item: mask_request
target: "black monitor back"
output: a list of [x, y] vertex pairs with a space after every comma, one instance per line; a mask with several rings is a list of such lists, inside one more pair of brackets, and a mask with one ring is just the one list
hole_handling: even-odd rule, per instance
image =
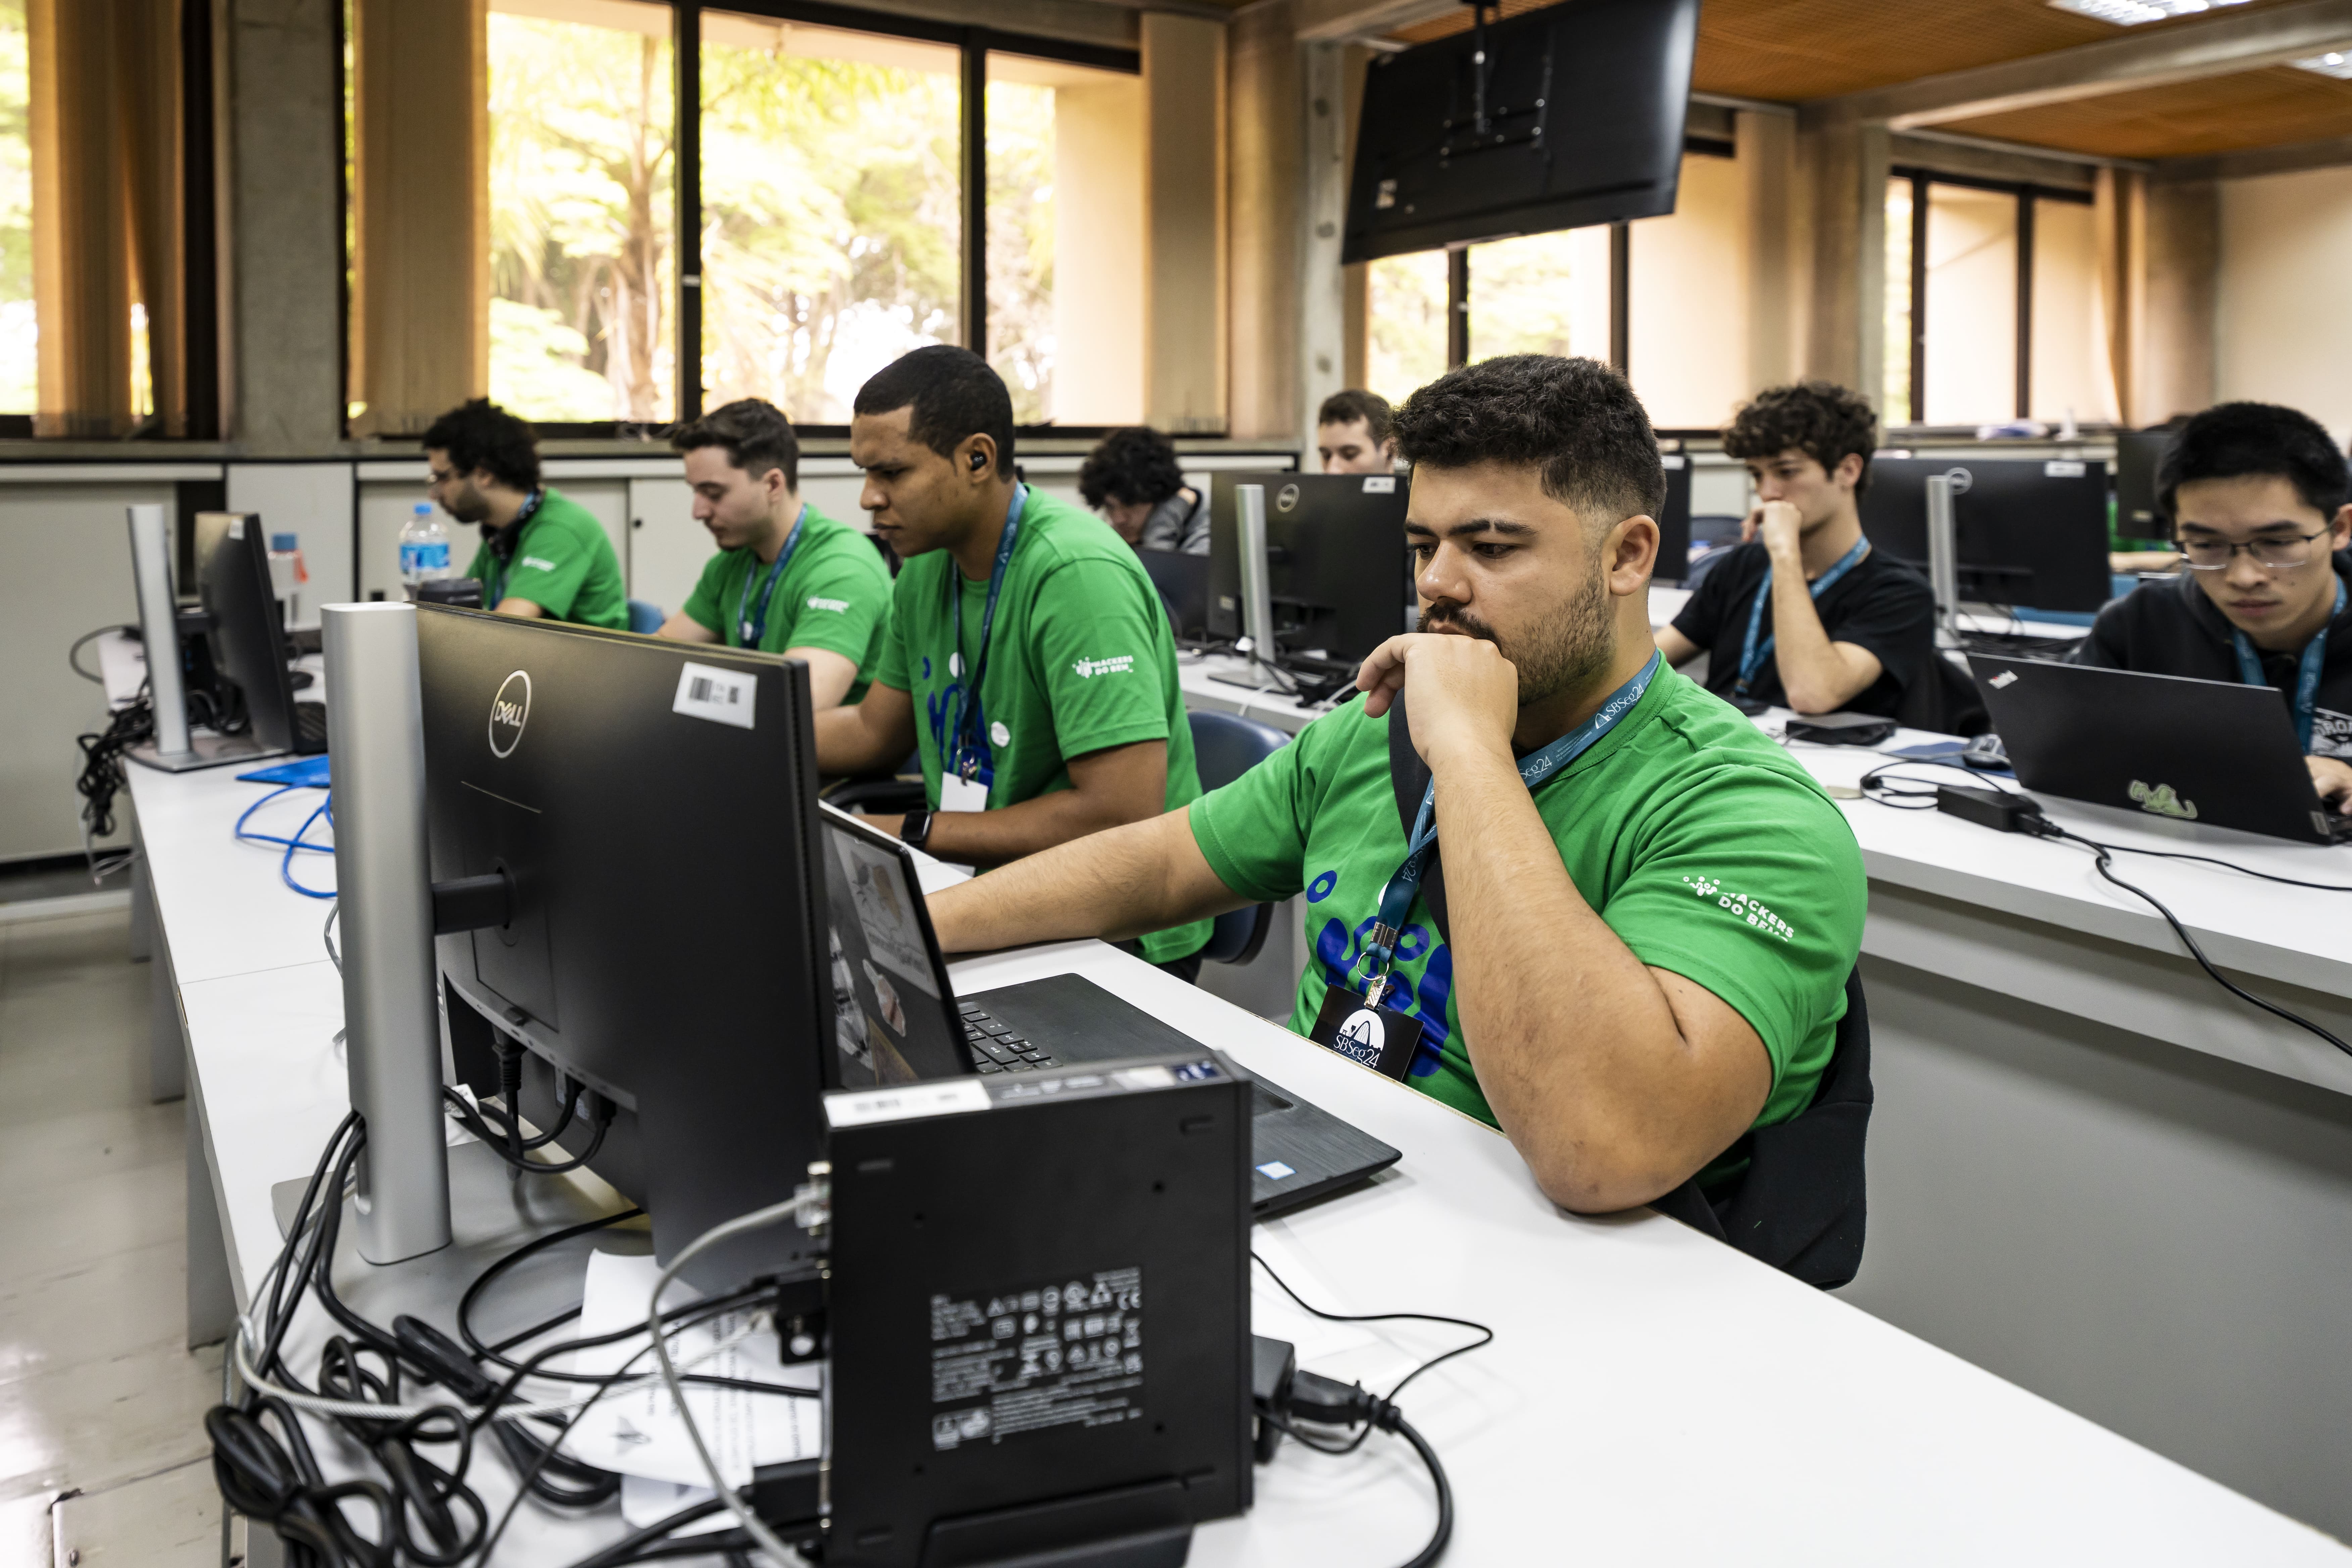
[[[1470, 31], [1374, 59], [1365, 80], [1341, 259], [1350, 263], [1440, 247], [1669, 214], [1675, 210], [1699, 9], [1698, 0], [1573, 0], [1487, 26], [1483, 67]], [[1483, 69], [1488, 124], [1477, 123], [1479, 77]]]
[[1965, 487], [1955, 498], [1955, 525], [1960, 595], [1969, 601], [2061, 611], [2096, 611], [2111, 598], [2106, 465], [2098, 461], [1906, 458], [1874, 458], [1860, 508], [1864, 534], [1890, 555], [1927, 571], [1926, 480], [1934, 474], [1965, 474]]
[[1211, 636], [1230, 638], [1242, 635], [1236, 490], [1244, 483], [1263, 486], [1274, 621], [1279, 645], [1287, 651], [1323, 650], [1335, 660], [1360, 660], [1405, 628], [1404, 607], [1413, 602], [1412, 564], [1403, 532], [1409, 482], [1405, 475], [1310, 475], [1274, 472], [1218, 472], [1213, 479], [1208, 620]]
[[[593, 1168], [651, 1212], [657, 1255], [665, 1258], [714, 1224], [790, 1196], [820, 1154], [821, 1055], [832, 1034], [830, 984], [822, 984], [814, 934], [824, 929], [806, 667], [765, 655], [639, 637], [574, 626], [421, 604], [418, 617], [432, 868], [436, 880], [502, 871], [512, 879], [512, 915], [506, 927], [438, 937], [436, 952], [453, 1011], [468, 1002], [542, 1059], [624, 1107]], [[805, 1274], [819, 1250], [803, 1231], [782, 1225], [711, 1249], [688, 1277], [714, 1289], [764, 1273]]]
[[1693, 472], [1690, 458], [1685, 454], [1668, 453], [1661, 455], [1667, 487], [1664, 502], [1656, 520], [1661, 534], [1654, 579], [1680, 584], [1687, 579], [1691, 540], [1691, 490]]
[[2164, 452], [2174, 434], [2171, 430], [2118, 431], [2116, 475], [2116, 531], [2126, 538], [2169, 541], [2174, 537], [2172, 521], [2158, 503], [2157, 475]]
[[195, 518], [195, 575], [200, 601], [210, 620], [206, 637], [215, 669], [240, 689], [254, 741], [271, 751], [291, 751], [296, 745], [294, 695], [285, 635], [269, 569], [268, 540], [257, 514], [201, 511]]
[[1211, 556], [1153, 549], [1140, 549], [1137, 553], [1167, 610], [1175, 635], [1181, 639], [1197, 639], [1207, 635]]

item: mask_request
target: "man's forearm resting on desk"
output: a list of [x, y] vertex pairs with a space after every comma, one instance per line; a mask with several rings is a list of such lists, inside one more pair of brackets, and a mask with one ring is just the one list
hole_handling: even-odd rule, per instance
[[[1003, 865], [1093, 834], [1145, 821], [1162, 810], [1167, 790], [1167, 742], [1153, 740], [1110, 748], [1068, 761], [1071, 789], [1052, 791], [1013, 805], [983, 811], [942, 811], [934, 814], [925, 848], [939, 858], [978, 866]], [[879, 816], [870, 819], [878, 830], [897, 835], [901, 830], [902, 817]]]
[[1250, 902], [1224, 886], [1203, 858], [1189, 827], [1189, 807], [1068, 842], [930, 895], [928, 905], [940, 946], [949, 952], [973, 952], [1045, 942], [1095, 937], [1117, 942], [1224, 912]]

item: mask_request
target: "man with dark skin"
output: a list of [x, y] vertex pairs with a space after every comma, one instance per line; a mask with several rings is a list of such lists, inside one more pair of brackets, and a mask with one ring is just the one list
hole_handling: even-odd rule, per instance
[[[1360, 668], [1364, 701], [1330, 713], [1241, 780], [1168, 815], [1087, 838], [931, 896], [933, 926], [950, 952], [1130, 932], [1307, 891], [1311, 950], [1290, 1026], [1305, 1035], [1332, 990], [1360, 991], [1416, 1014], [1423, 1031], [1406, 1082], [1507, 1132], [1547, 1195], [1578, 1212], [1606, 1212], [1651, 1201], [1692, 1178], [1732, 1180], [1723, 1157], [1745, 1131], [1801, 1111], [1827, 1059], [1858, 944], [1864, 893], [1859, 854], [1842, 816], [1797, 765], [1736, 712], [1658, 662], [1645, 611], [1664, 480], [1649, 426], [1620, 375], [1591, 362], [1521, 355], [1457, 370], [1420, 391], [1398, 417], [1412, 474], [1406, 538], [1416, 557], [1423, 631], [1390, 639]], [[1416, 893], [1385, 950], [1350, 946], [1370, 926], [1407, 846], [1393, 795], [1387, 729], [1402, 697], [1412, 747], [1430, 770], [1451, 927], [1438, 933]], [[1522, 764], [1590, 736], [1530, 782]]]

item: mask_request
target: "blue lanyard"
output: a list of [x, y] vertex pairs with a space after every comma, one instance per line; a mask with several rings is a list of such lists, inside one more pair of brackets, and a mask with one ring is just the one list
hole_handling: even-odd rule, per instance
[[[1433, 776], [1419, 808], [1405, 858], [1381, 893], [1377, 921], [1361, 959], [1368, 967], [1364, 996], [1377, 1005], [1392, 963], [1395, 943], [1433, 854], [1437, 835]], [[1609, 696], [1592, 716], [1571, 731], [1517, 762], [1519, 775], [1530, 792], [1549, 777], [1566, 768], [1610, 731], [1638, 703], [1662, 666], [1663, 654], [1654, 654], [1640, 671]]]
[[752, 574], [756, 570], [756, 555], [748, 568], [739, 595], [736, 619], [740, 637], [740, 647], [757, 649], [763, 635], [771, 597], [792, 560], [802, 537], [809, 508], [803, 502], [782, 550], [769, 570], [761, 592], [756, 611], [747, 615]]
[[[547, 493], [543, 488], [535, 490], [528, 497], [510, 527], [515, 541], [514, 553], [520, 553], [521, 547], [521, 531], [541, 508]], [[495, 611], [503, 597], [503, 586], [508, 574], [506, 564], [499, 559], [494, 549], [490, 562], [496, 575], [485, 586], [484, 610]]]
[[[961, 710], [949, 732], [950, 742], [945, 763], [947, 770], [969, 781], [976, 775], [990, 753], [979, 729], [980, 696], [998, 599], [1016, 542], [1027, 493], [1025, 484], [1015, 484], [992, 565], [980, 630], [980, 645], [971, 666], [964, 671]], [[961, 657], [962, 595], [960, 568], [950, 560], [946, 580], [952, 616], [951, 657]]]
[[[2315, 722], [2316, 695], [2322, 676], [2329, 628], [2324, 626], [2306, 645], [2301, 656], [2299, 673], [2294, 698], [2294, 716], [2299, 744], [2306, 754], [2310, 751]], [[2242, 631], [2233, 629], [2232, 635], [2242, 683], [2252, 685], [2267, 684], [2259, 656]], [[2347, 599], [2347, 588], [2339, 576], [2331, 620], [2344, 614]]]
[[[1770, 596], [1773, 572], [1769, 563], [1752, 604], [1736, 688], [1738, 694], [1747, 696], [1752, 681], [1775, 646], [1777, 635], [1759, 637], [1761, 616]], [[1850, 551], [1810, 585], [1810, 595], [1815, 601], [1864, 557], [1869, 548], [1867, 540], [1859, 540]]]

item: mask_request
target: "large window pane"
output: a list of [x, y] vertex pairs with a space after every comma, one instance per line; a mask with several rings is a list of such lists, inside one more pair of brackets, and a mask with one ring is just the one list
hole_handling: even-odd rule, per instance
[[706, 407], [743, 396], [767, 397], [801, 424], [847, 424], [856, 391], [872, 374], [915, 346], [959, 341], [961, 232], [959, 51], [952, 47], [706, 11], [701, 21], [702, 371]]
[[1750, 389], [1748, 374], [1748, 302], [1745, 195], [1735, 159], [1688, 153], [1683, 159], [1675, 213], [1630, 225], [1629, 376], [1654, 426], [1672, 429], [1713, 429], [1724, 425]]
[[33, 200], [29, 128], [29, 60], [25, 0], [0, 0], [0, 413], [32, 414], [37, 406], [37, 334], [33, 271]]
[[1610, 353], [1610, 243], [1608, 227], [1595, 226], [1519, 237], [1471, 247], [1469, 254], [1469, 359], [1475, 362], [1498, 355], [1525, 353], [1582, 356], [1606, 361]]
[[2011, 194], [1931, 183], [1927, 237], [1925, 424], [1968, 425], [2008, 420], [2016, 416], [2017, 201]]
[[2036, 199], [2034, 209], [2030, 416], [2056, 425], [2070, 414], [2082, 422], [2113, 422], [2118, 416], [2101, 296], [2094, 207], [2087, 204]]
[[1395, 404], [1445, 371], [1447, 353], [1448, 254], [1441, 250], [1384, 258], [1368, 264], [1366, 377], [1370, 389]]
[[1907, 176], [1888, 181], [1885, 218], [1886, 254], [1885, 279], [1883, 413], [1885, 426], [1889, 427], [1912, 424], [1915, 416], [1911, 405], [1912, 345], [1912, 247], [1914, 226], [1914, 184]]
[[987, 356], [1012, 391], [1016, 419], [1023, 424], [1129, 425], [1141, 422], [1143, 408], [1143, 267], [1142, 94], [1139, 76], [992, 51], [987, 61]]
[[676, 416], [672, 16], [669, 6], [626, 0], [515, 0], [516, 16], [493, 0], [488, 24], [491, 270], [489, 380], [491, 397], [529, 418], [550, 421], [666, 421]]

